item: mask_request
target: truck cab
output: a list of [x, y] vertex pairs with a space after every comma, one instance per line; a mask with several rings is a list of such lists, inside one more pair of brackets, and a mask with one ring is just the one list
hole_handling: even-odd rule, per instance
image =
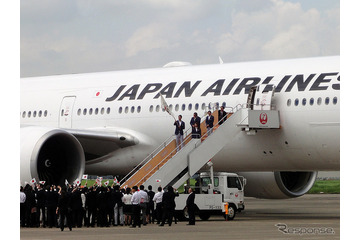
[[205, 172], [200, 174], [201, 184], [202, 185], [201, 189], [203, 193], [206, 193], [213, 188], [213, 193], [218, 194], [223, 194], [223, 202], [227, 202], [229, 205], [229, 217], [235, 216], [234, 212], [244, 210], [244, 185], [246, 184], [246, 180], [242, 177], [237, 175], [238, 174], [232, 173], [220, 172], [214, 173], [214, 182], [215, 183], [211, 184], [211, 176], [209, 172]]
[[[244, 209], [244, 187], [247, 180], [235, 173], [217, 172], [202, 172], [195, 178], [196, 182], [195, 187], [193, 187], [195, 194], [195, 203], [197, 207], [197, 213], [202, 220], [207, 220], [211, 215], [222, 214], [229, 220], [233, 220], [237, 212], [239, 212]], [[185, 205], [188, 194], [185, 193], [176, 198], [176, 211], [180, 214], [186, 216], [187, 215]], [[228, 214], [225, 216], [225, 203], [228, 207]]]

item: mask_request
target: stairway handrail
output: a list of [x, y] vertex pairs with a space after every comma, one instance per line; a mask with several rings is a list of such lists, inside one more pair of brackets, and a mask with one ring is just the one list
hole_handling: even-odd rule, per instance
[[[220, 126], [220, 121], [226, 118], [226, 120], [229, 114], [233, 114], [237, 112], [239, 110], [243, 108], [244, 104], [238, 104], [234, 107], [231, 107], [231, 111], [227, 112], [227, 113], [222, 119], [218, 119], [218, 121], [211, 129], [213, 130], [216, 126]], [[195, 144], [195, 148], [197, 148], [202, 142], [206, 140], [205, 138], [204, 140], [199, 142]], [[202, 133], [201, 139], [203, 139], [203, 138], [208, 131], [206, 131], [203, 135]], [[222, 124], [226, 123], [226, 121], [223, 121]], [[235, 109], [236, 111], [233, 110]], [[209, 137], [208, 135], [207, 137]], [[246, 103], [245, 104], [246, 106]]]
[[[174, 156], [183, 149], [186, 145], [183, 146], [183, 147], [178, 150], [180, 151], [177, 151], [177, 148], [173, 149], [173, 151], [172, 151], [167, 155], [157, 164], [142, 177], [135, 185], [139, 184], [142, 180], [148, 177], [148, 175], [162, 163], [170, 156], [174, 157], [173, 156]], [[184, 144], [187, 139], [192, 137], [192, 134], [188, 134], [183, 140]], [[175, 152], [176, 153], [172, 156], [173, 152]]]
[[[143, 160], [135, 167], [124, 177], [120, 180], [120, 183], [125, 183], [131, 176], [135, 174], [144, 166], [150, 161], [162, 150], [170, 143], [174, 140], [174, 138], [175, 134], [173, 134], [162, 143], [154, 150], [149, 154], [146, 156], [144, 160]], [[192, 127], [187, 128], [184, 133], [185, 137], [183, 140], [184, 144], [189, 135], [190, 136], [191, 136], [191, 132], [189, 133], [187, 133], [191, 130], [192, 131]], [[204, 117], [201, 117], [201, 121], [203, 121], [203, 118], [206, 116], [202, 116]], [[162, 161], [166, 158], [163, 158], [161, 162], [164, 162]], [[169, 155], [168, 153], [167, 157]], [[174, 150], [171, 152], [172, 153]], [[159, 165], [158, 163], [157, 166]]]
[[[123, 178], [119, 181], [123, 184], [132, 176], [136, 174], [141, 169], [149, 162], [162, 150], [170, 143], [174, 140], [174, 134], [173, 134], [162, 143], [154, 150], [143, 160]], [[222, 119], [218, 119], [217, 123], [212, 129], [216, 126], [219, 126], [219, 122], [226, 117], [231, 113], [234, 113], [241, 109], [246, 108], [250, 108], [251, 106], [255, 106], [255, 104], [242, 103], [244, 104], [238, 104], [234, 107], [226, 107], [231, 109]], [[180, 148], [177, 152], [177, 147], [174, 149], [168, 154], [145, 175], [141, 178], [139, 182], [135, 183], [137, 184], [143, 180], [145, 178], [157, 167], [166, 159], [172, 154], [176, 151], [174, 155], [182, 150], [184, 148]], [[189, 137], [193, 136], [192, 135], [192, 130], [189, 134], [190, 129], [191, 131], [192, 129], [191, 125], [189, 128], [185, 130], [185, 137], [183, 140], [184, 145], [186, 141]], [[201, 135], [200, 139], [202, 139], [207, 133], [207, 131], [206, 131]], [[203, 120], [206, 116], [206, 113], [205, 115], [201, 117], [201, 123]], [[200, 140], [199, 145], [195, 144], [195, 147], [197, 147], [203, 142], [201, 141]], [[270, 104], [265, 104], [267, 105], [271, 105], [271, 107], [274, 105]], [[266, 105], [261, 105], [262, 107]], [[214, 109], [213, 112], [215, 111]]]
[[[173, 152], [177, 150], [177, 148], [176, 148], [167, 155], [157, 164], [142, 177], [135, 185], [136, 185], [142, 181], [143, 179], [147, 178], [148, 175], [162, 163], [166, 159], [170, 156], [171, 156]], [[231, 109], [231, 111], [226, 114], [223, 118], [227, 117], [229, 114], [233, 113], [233, 109], [236, 108], [236, 110], [238, 106], [241, 106], [241, 104], [239, 104], [234, 107], [230, 107]], [[187, 135], [186, 136], [183, 141], [184, 143], [190, 136], [192, 139], [192, 133], [191, 133]], [[206, 131], [200, 136], [200, 140], [207, 134], [207, 131]], [[202, 121], [204, 120], [202, 119], [206, 117], [206, 115], [201, 118], [201, 122]], [[179, 152], [186, 146], [184, 145], [185, 146], [178, 151]], [[218, 119], [218, 123], [214, 126], [218, 125], [219, 121]], [[196, 142], [195, 146], [195, 148], [197, 144]], [[188, 129], [189, 130], [191, 127]], [[200, 142], [201, 144], [201, 141], [199, 141]]]
[[[125, 183], [128, 179], [129, 176], [134, 174], [139, 170], [142, 168], [137, 168], [142, 165], [144, 162], [148, 162], [151, 159], [163, 149], [173, 140], [174, 134], [173, 134], [163, 142], [155, 149], [149, 154], [135, 167], [126, 175], [120, 180], [120, 184], [121, 182]], [[157, 152], [156, 153], [156, 154], [153, 153]], [[150, 159], [148, 159], [149, 157]]]

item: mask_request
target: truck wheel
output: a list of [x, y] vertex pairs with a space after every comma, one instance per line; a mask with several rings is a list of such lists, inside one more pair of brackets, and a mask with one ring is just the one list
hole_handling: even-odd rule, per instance
[[210, 214], [206, 212], [200, 211], [199, 214], [200, 219], [204, 221], [206, 221], [210, 218]]
[[[236, 213], [236, 209], [235, 205], [231, 204], [230, 204], [228, 208], [228, 220], [233, 220], [235, 217]], [[226, 220], [226, 216], [224, 213], [224, 217]]]

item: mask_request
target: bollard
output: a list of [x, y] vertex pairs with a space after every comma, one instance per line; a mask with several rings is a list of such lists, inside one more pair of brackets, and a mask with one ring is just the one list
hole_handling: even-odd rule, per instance
[[228, 204], [226, 201], [224, 208], [225, 206], [225, 214], [226, 218], [225, 218], [227, 222], [228, 220]]

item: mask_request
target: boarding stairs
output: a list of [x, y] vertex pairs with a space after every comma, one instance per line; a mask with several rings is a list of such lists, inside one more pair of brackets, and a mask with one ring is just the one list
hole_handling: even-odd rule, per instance
[[227, 119], [220, 126], [218, 119], [218, 111], [213, 111], [214, 121], [213, 132], [208, 137], [205, 122], [206, 117], [201, 123], [201, 138], [192, 138], [191, 127], [184, 132], [184, 145], [182, 149], [177, 150], [176, 143], [174, 136], [171, 136], [149, 155], [136, 167], [120, 181], [122, 187], [129, 187], [143, 185], [147, 187], [148, 185], [165, 187], [171, 185], [176, 189], [197, 172], [226, 145], [233, 141], [234, 137], [242, 132], [249, 132], [260, 129], [269, 129], [280, 128], [279, 117], [279, 112], [270, 107], [263, 110], [244, 104], [235, 107], [226, 115]]

